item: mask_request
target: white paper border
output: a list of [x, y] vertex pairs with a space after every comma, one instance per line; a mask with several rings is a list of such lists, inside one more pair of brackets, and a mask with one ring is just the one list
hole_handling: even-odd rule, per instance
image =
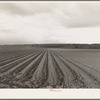
[[60, 92], [50, 91], [50, 89], [0, 89], [0, 99], [100, 99], [100, 90], [98, 89], [54, 89], [56, 90], [60, 90]]

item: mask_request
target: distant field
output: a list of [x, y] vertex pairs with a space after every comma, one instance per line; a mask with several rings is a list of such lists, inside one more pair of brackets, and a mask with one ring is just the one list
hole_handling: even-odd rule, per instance
[[47, 48], [39, 48], [28, 46], [0, 46], [0, 88], [100, 88], [100, 49], [63, 49], [59, 48], [55, 49]]

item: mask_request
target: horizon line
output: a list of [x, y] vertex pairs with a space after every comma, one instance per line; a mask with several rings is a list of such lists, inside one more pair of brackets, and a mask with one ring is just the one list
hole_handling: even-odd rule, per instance
[[58, 44], [61, 45], [66, 44], [64, 45], [71, 44], [85, 44], [89, 45], [96, 44], [100, 44], [100, 43], [36, 43], [30, 44], [32, 43], [28, 44], [0, 44], [0, 46], [7, 45], [54, 45]]

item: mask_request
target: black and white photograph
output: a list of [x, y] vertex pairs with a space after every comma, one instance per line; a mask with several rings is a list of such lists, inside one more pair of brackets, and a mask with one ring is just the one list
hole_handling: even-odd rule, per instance
[[13, 89], [11, 88], [17, 89], [21, 88], [22, 89], [75, 89], [100, 89], [100, 3], [92, 2], [85, 2], [81, 3], [77, 2], [31, 2], [33, 3], [27, 2], [22, 2], [4, 3], [0, 2], [0, 89]]

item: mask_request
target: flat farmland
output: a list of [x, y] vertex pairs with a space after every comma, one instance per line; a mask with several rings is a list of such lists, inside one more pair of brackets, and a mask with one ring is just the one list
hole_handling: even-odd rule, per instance
[[39, 48], [28, 46], [0, 46], [0, 88], [100, 88], [100, 49], [64, 49], [56, 48], [58, 49], [48, 48]]

